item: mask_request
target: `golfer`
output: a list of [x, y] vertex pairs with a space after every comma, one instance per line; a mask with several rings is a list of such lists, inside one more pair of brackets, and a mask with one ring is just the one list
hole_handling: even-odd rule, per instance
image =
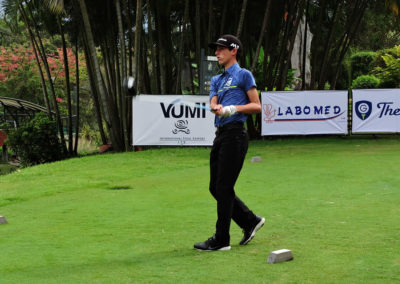
[[210, 181], [209, 190], [217, 202], [217, 212], [216, 233], [206, 241], [194, 245], [195, 249], [207, 251], [224, 250], [230, 250], [230, 224], [232, 219], [242, 228], [244, 235], [239, 245], [246, 245], [254, 236], [257, 230], [264, 225], [265, 219], [254, 214], [235, 194], [234, 186], [242, 167], [248, 147], [248, 136], [244, 126], [247, 114], [258, 113], [262, 110], [253, 75], [247, 70], [240, 67], [237, 62], [242, 51], [242, 45], [239, 39], [231, 35], [223, 35], [216, 42], [210, 43], [209, 47], [214, 49], [218, 62], [224, 69], [222, 73], [211, 78], [210, 95], [210, 106], [215, 114], [216, 135], [210, 155]]

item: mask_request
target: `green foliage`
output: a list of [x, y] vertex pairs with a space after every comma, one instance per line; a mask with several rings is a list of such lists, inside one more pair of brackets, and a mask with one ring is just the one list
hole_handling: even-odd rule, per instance
[[21, 163], [24, 167], [42, 163], [50, 162], [59, 160], [63, 158], [63, 153], [61, 144], [57, 134], [56, 123], [48, 118], [44, 113], [37, 113], [33, 119], [16, 129], [13, 129], [6, 125], [2, 125], [8, 136], [7, 141], [9, 148], [19, 156]]
[[[254, 76], [257, 83], [257, 85], [259, 85], [264, 81], [263, 74], [263, 70], [264, 60], [269, 61], [268, 58], [265, 58], [264, 49], [265, 48], [261, 47], [260, 50], [257, 62], [253, 75]], [[250, 58], [248, 55], [246, 58], [248, 65], [246, 66], [251, 66], [252, 62], [250, 62]]]
[[[341, 65], [340, 73], [339, 71], [339, 76], [336, 83], [336, 89], [338, 89], [343, 90], [348, 89], [351, 84], [352, 80], [351, 67], [351, 57], [347, 55], [346, 55]], [[330, 84], [331, 83], [327, 82], [329, 84], [325, 84], [325, 90], [329, 90], [330, 88]]]
[[[5, 175], [11, 173], [17, 169], [16, 167], [7, 163], [2, 163], [0, 160], [0, 176], [3, 175]], [[0, 148], [0, 156], [1, 154], [1, 146]]]
[[330, 90], [330, 83], [328, 82], [326, 82], [324, 86], [324, 90]]
[[354, 79], [362, 75], [368, 75], [371, 70], [371, 64], [374, 60], [376, 58], [376, 54], [375, 52], [367, 51], [361, 51], [363, 52], [358, 52], [354, 54], [350, 57], [351, 66], [352, 74], [352, 79]]
[[396, 88], [400, 87], [400, 45], [391, 49], [385, 50], [384, 53], [380, 57], [376, 62], [376, 66], [371, 73], [381, 80], [380, 87], [383, 88]]
[[84, 124], [81, 129], [80, 132], [80, 136], [81, 138], [86, 140], [93, 144], [100, 145], [101, 145], [101, 139], [99, 131], [90, 127], [90, 125], [86, 124]]
[[301, 78], [295, 77], [295, 70], [297, 69], [291, 68], [288, 71], [287, 76], [285, 90], [290, 89], [291, 89], [298, 84], [301, 80]]
[[352, 85], [351, 87], [354, 89], [369, 89], [378, 88], [380, 83], [380, 80], [374, 76], [372, 75], [362, 75], [353, 80]]
[[356, 34], [352, 45], [361, 50], [371, 50], [375, 51], [394, 46], [400, 42], [400, 33], [399, 17], [392, 13], [390, 11], [387, 5], [388, 2], [393, 2], [393, 0], [386, 0], [384, 1], [370, 1], [369, 6], [366, 10], [361, 23], [362, 30]]

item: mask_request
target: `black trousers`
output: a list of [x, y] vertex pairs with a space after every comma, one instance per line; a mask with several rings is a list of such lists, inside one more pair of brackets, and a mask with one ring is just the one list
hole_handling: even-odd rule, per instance
[[216, 225], [216, 238], [222, 241], [229, 241], [230, 237], [229, 233], [231, 218], [243, 229], [248, 229], [253, 226], [256, 219], [254, 213], [235, 195], [234, 186], [239, 175], [248, 149], [248, 135], [242, 123], [232, 123], [219, 128], [216, 133], [216, 137], [214, 141], [210, 155], [210, 181], [209, 190], [217, 202], [217, 209], [218, 219]]

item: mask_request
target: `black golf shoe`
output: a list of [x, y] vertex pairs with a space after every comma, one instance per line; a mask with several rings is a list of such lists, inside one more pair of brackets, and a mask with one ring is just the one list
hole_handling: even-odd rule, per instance
[[221, 242], [216, 239], [215, 235], [213, 235], [213, 236], [204, 242], [194, 244], [194, 248], [198, 250], [205, 251], [215, 251], [219, 250], [223, 251], [225, 250], [229, 250], [232, 248], [231, 247], [228, 240], [228, 242]]
[[239, 244], [241, 245], [245, 245], [249, 243], [254, 237], [257, 231], [263, 226], [265, 222], [265, 218], [257, 216], [257, 220], [254, 226], [247, 230], [243, 230], [244, 235], [242, 239]]

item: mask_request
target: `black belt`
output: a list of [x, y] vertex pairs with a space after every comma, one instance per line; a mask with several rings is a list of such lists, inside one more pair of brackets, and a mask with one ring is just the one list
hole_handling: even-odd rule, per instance
[[220, 126], [217, 127], [217, 131], [220, 132], [221, 132], [234, 129], [243, 129], [244, 127], [244, 123], [242, 122], [234, 122], [230, 123]]

